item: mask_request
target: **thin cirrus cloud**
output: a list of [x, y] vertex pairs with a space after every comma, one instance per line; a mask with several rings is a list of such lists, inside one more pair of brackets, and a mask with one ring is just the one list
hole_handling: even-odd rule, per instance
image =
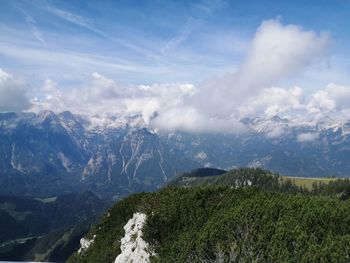
[[18, 8], [23, 14], [24, 18], [30, 29], [30, 30], [35, 38], [40, 42], [43, 44], [46, 44], [46, 42], [44, 38], [43, 34], [38, 28], [36, 20], [21, 8], [19, 6]]
[[[136, 83], [199, 81], [203, 75], [213, 75], [235, 67], [230, 56], [235, 53], [243, 53], [242, 49], [238, 50], [222, 44], [227, 42], [238, 43], [242, 42], [241, 36], [233, 34], [230, 38], [222, 39], [222, 37], [227, 30], [211, 30], [206, 33], [207, 23], [199, 18], [194, 18], [190, 15], [186, 14], [183, 22], [176, 22], [176, 26], [161, 18], [157, 18], [157, 23], [164, 23], [161, 34], [156, 31], [150, 34], [138, 26], [133, 26], [133, 22], [124, 17], [120, 18], [121, 22], [112, 23], [104, 18], [104, 14], [93, 18], [85, 12], [77, 13], [77, 9], [68, 4], [59, 7], [50, 1], [41, 2], [37, 1], [28, 7], [25, 2], [18, 9], [19, 5], [15, 5], [16, 14], [23, 18], [24, 25], [19, 25], [20, 19], [16, 19], [16, 23], [8, 24], [6, 20], [0, 27], [0, 55], [3, 59], [2, 68], [15, 66], [25, 74], [32, 75], [34, 71], [40, 72], [42, 77], [49, 77], [64, 81], [61, 76], [69, 76], [75, 70], [78, 79], [80, 75], [88, 75], [95, 71], [99, 71], [119, 80]], [[143, 14], [132, 17], [137, 21], [144, 18]], [[106, 17], [111, 15], [108, 10], [104, 10]], [[212, 5], [203, 1], [202, 5]], [[221, 48], [219, 53], [214, 47]], [[154, 27], [159, 27], [159, 25], [150, 24]], [[84, 82], [84, 78], [78, 81]]]
[[[158, 61], [160, 57], [153, 51], [149, 49], [136, 44], [129, 41], [123, 40], [114, 36], [111, 36], [107, 34], [102, 30], [99, 29], [95, 26], [87, 19], [82, 16], [58, 8], [51, 5], [47, 5], [46, 10], [56, 16], [68, 22], [86, 29], [111, 42], [119, 45], [126, 49], [151, 58], [157, 58]], [[190, 27], [186, 27], [185, 31], [181, 33], [181, 35], [173, 38], [161, 49], [161, 53], [165, 53], [169, 49], [177, 45], [181, 42], [187, 37], [190, 32]]]

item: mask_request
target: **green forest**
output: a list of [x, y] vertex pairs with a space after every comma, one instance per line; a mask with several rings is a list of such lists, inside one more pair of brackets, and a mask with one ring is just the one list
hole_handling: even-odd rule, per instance
[[[328, 185], [315, 185], [315, 189], [311, 191], [296, 186], [291, 182], [281, 182], [278, 175], [259, 169], [239, 169], [222, 174], [205, 176], [186, 174], [186, 185], [179, 184], [184, 180], [178, 178], [167, 187], [156, 192], [135, 194], [119, 202], [106, 213], [99, 223], [89, 233], [87, 237], [91, 237], [96, 234], [95, 243], [82, 254], [74, 254], [68, 262], [114, 262], [115, 258], [120, 252], [120, 240], [124, 235], [123, 227], [136, 211], [147, 213], [147, 221], [143, 230], [144, 238], [150, 245], [156, 256], [152, 257], [152, 262], [350, 262], [350, 202], [348, 198], [349, 180], [335, 181]], [[193, 185], [188, 183], [192, 176]], [[200, 177], [200, 183], [196, 180]]]

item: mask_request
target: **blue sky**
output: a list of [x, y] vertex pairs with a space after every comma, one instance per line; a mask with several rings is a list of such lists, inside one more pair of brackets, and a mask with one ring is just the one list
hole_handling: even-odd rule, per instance
[[50, 78], [67, 85], [84, 80], [91, 73], [96, 71], [123, 82], [134, 83], [175, 82], [190, 82], [197, 83], [204, 78], [234, 71], [240, 63], [259, 25], [265, 20], [281, 17], [283, 24], [295, 24], [316, 32], [329, 31], [332, 37], [332, 45], [330, 51], [331, 60], [344, 70], [348, 69], [349, 59], [343, 57], [350, 45], [350, 31], [346, 29], [349, 22], [350, 2], [346, 0], [326, 1], [226, 1], [222, 0], [178, 1], [135, 1], [9, 1], [2, 0], [0, 12], [0, 50], [1, 68], [8, 71], [18, 73], [32, 81]]
[[167, 130], [215, 131], [240, 129], [239, 120], [247, 116], [270, 116], [277, 115], [292, 119], [318, 119], [327, 116], [340, 116], [342, 120], [350, 120], [350, 57], [348, 53], [350, 46], [350, 0], [336, 0], [280, 1], [274, 0], [214, 0], [162, 1], [158, 0], [82, 1], [57, 1], [43, 0], [21, 1], [0, 0], [0, 111], [38, 111], [44, 109], [56, 111], [69, 110], [76, 113], [92, 116], [119, 116], [140, 115], [148, 125]]

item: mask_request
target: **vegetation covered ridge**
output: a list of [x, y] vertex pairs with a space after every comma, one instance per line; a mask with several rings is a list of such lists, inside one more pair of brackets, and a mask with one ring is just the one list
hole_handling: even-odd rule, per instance
[[345, 199], [349, 198], [350, 194], [350, 182], [349, 178], [321, 177], [314, 178], [286, 176], [259, 168], [241, 168], [225, 171], [213, 168], [202, 168], [186, 173], [182, 174], [173, 180], [168, 184], [169, 186], [184, 187], [209, 186], [210, 185], [222, 186], [235, 188], [248, 187], [256, 187], [260, 189], [271, 191], [286, 192], [293, 193], [333, 195]]
[[[217, 176], [210, 176], [214, 182], [198, 184], [194, 187], [177, 187], [175, 183], [157, 192], [136, 194], [120, 201], [104, 215], [100, 222], [88, 233], [87, 238], [91, 238], [95, 235], [94, 242], [89, 249], [80, 254], [74, 254], [68, 262], [113, 262], [120, 253], [120, 241], [124, 234], [124, 226], [135, 212], [146, 213], [147, 219], [143, 231], [143, 238], [150, 244], [151, 250], [155, 252], [155, 256], [151, 257], [151, 262], [348, 262], [350, 258], [350, 201], [335, 192], [339, 187], [338, 183], [323, 185], [312, 193], [292, 184], [289, 188], [271, 173], [260, 169], [239, 169]], [[215, 184], [220, 176], [219, 182], [232, 179], [236, 186], [234, 174], [252, 182], [242, 187], [224, 186], [222, 182]], [[341, 188], [345, 190], [348, 183], [345, 179]]]

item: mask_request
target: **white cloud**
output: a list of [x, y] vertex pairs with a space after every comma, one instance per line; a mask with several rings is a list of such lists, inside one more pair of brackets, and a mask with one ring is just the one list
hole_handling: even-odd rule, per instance
[[12, 76], [8, 73], [1, 69], [0, 70], [0, 81], [3, 82], [8, 80], [12, 78]]
[[92, 84], [88, 90], [86, 100], [90, 100], [94, 101], [99, 100], [111, 100], [117, 98], [126, 97], [128, 94], [128, 88], [124, 86], [125, 87], [122, 87], [115, 82], [115, 81], [104, 76], [96, 72], [95, 71], [92, 75]]
[[[140, 116], [144, 124], [158, 130], [165, 131], [213, 132], [236, 133], [245, 132], [245, 126], [239, 122], [235, 115], [226, 117], [218, 115], [208, 115], [191, 104], [193, 98], [199, 91], [198, 87], [190, 84], [182, 84], [176, 83], [130, 86], [120, 84], [98, 73], [93, 73], [89, 84], [84, 88], [76, 89], [69, 92], [61, 92], [56, 83], [51, 80], [46, 80], [41, 90], [42, 96], [32, 101], [33, 105], [32, 110], [37, 111], [44, 109], [49, 109], [57, 112], [67, 110], [83, 115], [92, 116], [95, 123], [99, 125], [104, 125], [105, 121], [112, 122], [121, 118], [128, 118], [132, 116]], [[333, 112], [342, 117], [350, 116], [350, 108], [347, 104], [348, 88], [332, 84], [322, 90], [317, 91], [308, 100], [300, 87], [285, 89], [276, 87], [264, 89], [259, 96], [255, 96], [248, 100], [248, 105], [239, 108], [238, 116], [262, 116], [270, 118], [276, 115], [295, 121], [301, 122], [323, 117]], [[269, 126], [265, 133], [267, 138], [278, 138], [286, 131], [283, 126]], [[299, 136], [300, 141], [311, 140], [315, 135], [304, 134]], [[318, 111], [312, 112], [310, 104]], [[321, 94], [326, 94], [323, 99], [322, 103]], [[320, 100], [316, 108], [316, 99]], [[331, 107], [326, 104], [329, 99]]]
[[286, 112], [299, 110], [303, 108], [304, 94], [303, 90], [299, 87], [295, 87], [288, 89], [281, 88], [277, 87], [271, 87], [273, 88], [268, 88], [261, 91], [258, 96], [253, 97], [247, 101], [247, 105], [245, 105], [239, 108], [241, 115], [247, 115], [256, 116], [263, 112], [266, 116], [270, 117], [281, 114]]
[[47, 109], [58, 112], [65, 110], [92, 117], [93, 122], [98, 125], [104, 125], [114, 119], [128, 118], [132, 116], [141, 116], [144, 124], [161, 131], [171, 131], [178, 130], [196, 132], [243, 132], [244, 126], [234, 119], [223, 119], [211, 117], [209, 118], [200, 112], [194, 107], [188, 104], [189, 97], [196, 95], [197, 88], [190, 84], [181, 84], [177, 83], [129, 86], [117, 85], [116, 82], [98, 73], [93, 73], [90, 83], [85, 89], [78, 89], [68, 92], [60, 92], [55, 83], [51, 80], [46, 80], [41, 90], [43, 96], [39, 97], [32, 101], [33, 105], [32, 110], [36, 112], [45, 109]]
[[319, 134], [317, 133], [302, 133], [297, 135], [297, 141], [300, 142], [311, 142], [317, 140], [319, 138]]
[[141, 98], [136, 98], [134, 99], [129, 99], [125, 100], [126, 107], [126, 111], [131, 114], [141, 114], [146, 124], [149, 124], [151, 120], [155, 115], [156, 113], [160, 108], [161, 107], [160, 102], [157, 98], [147, 98], [149, 99]]
[[77, 113], [90, 116], [98, 114], [104, 115], [109, 113], [120, 114], [124, 113], [120, 111], [121, 105], [128, 94], [128, 86], [122, 87], [112, 80], [96, 72], [91, 75], [91, 76], [88, 86], [63, 92], [58, 88], [57, 83], [49, 79], [45, 80], [44, 84], [41, 88], [41, 96], [36, 97], [32, 102], [33, 106], [32, 110], [37, 111], [44, 109], [55, 111], [61, 111], [68, 110]]
[[317, 113], [323, 111], [330, 111], [334, 109], [336, 105], [335, 101], [331, 99], [331, 98], [328, 92], [324, 90], [320, 90], [313, 94], [309, 103], [307, 106], [310, 112]]
[[312, 95], [310, 100], [307, 106], [308, 111], [311, 113], [317, 113], [322, 115], [336, 113], [340, 113], [338, 114], [345, 113], [349, 117], [348, 113], [350, 109], [350, 87], [349, 87], [332, 83], [322, 90], [319, 90]]
[[265, 136], [268, 138], [273, 139], [273, 138], [277, 138], [284, 134], [284, 132], [285, 132], [283, 127], [282, 127], [276, 126], [278, 127], [273, 127], [270, 131], [266, 132]]
[[[265, 89], [275, 85], [281, 80], [293, 76], [318, 59], [323, 57], [330, 38], [327, 34], [318, 34], [312, 31], [305, 31], [300, 27], [293, 25], [282, 25], [279, 20], [269, 20], [262, 23], [255, 35], [250, 48], [242, 64], [235, 73], [220, 78], [205, 82], [201, 87], [195, 102], [204, 111], [230, 115], [236, 110], [238, 106], [242, 106], [250, 97], [255, 96]], [[202, 103], [205, 99], [206, 103]]]
[[282, 25], [280, 21], [276, 20], [264, 21], [256, 33], [246, 59], [238, 72], [237, 85], [243, 87], [247, 90], [254, 90], [263, 88], [274, 84], [278, 81], [301, 71], [312, 62], [324, 55], [325, 48], [327, 47], [330, 37], [326, 34], [319, 35], [312, 31], [304, 31], [301, 27], [293, 25]]
[[64, 96], [58, 87], [57, 83], [50, 79], [46, 79], [44, 82], [43, 86], [41, 88], [39, 93], [40, 97], [35, 97], [31, 100], [32, 106], [31, 110], [37, 111], [44, 110], [51, 110], [57, 112], [68, 110], [66, 107], [67, 107], [67, 102], [65, 102], [63, 96]]
[[232, 119], [208, 118], [204, 115], [198, 112], [195, 108], [191, 107], [184, 107], [180, 108], [173, 108], [164, 112], [154, 119], [151, 124], [155, 127], [163, 131], [179, 131], [200, 132], [227, 133], [240, 133], [245, 131], [246, 129], [244, 125], [238, 121], [232, 118]]
[[337, 85], [337, 84], [332, 83], [327, 86], [326, 91], [329, 95], [331, 99], [335, 102], [337, 108], [340, 109], [346, 109], [350, 108], [350, 87], [348, 86]]
[[[42, 96], [38, 96], [33, 102], [33, 110], [48, 109], [56, 111], [70, 110], [75, 113], [92, 116], [94, 120], [101, 119], [121, 118], [133, 116], [141, 116], [145, 124], [159, 130], [170, 131], [178, 130], [196, 132], [242, 132], [246, 128], [238, 121], [241, 117], [262, 115], [269, 117], [276, 115], [292, 116], [297, 113], [302, 117], [304, 113], [317, 114], [338, 109], [349, 109], [350, 93], [347, 87], [335, 85], [329, 85], [326, 89], [317, 91], [308, 99], [301, 87], [283, 88], [277, 86], [280, 80], [285, 79], [298, 73], [323, 56], [329, 40], [329, 36], [325, 34], [318, 34], [312, 31], [306, 31], [300, 27], [293, 25], [282, 25], [279, 20], [270, 20], [262, 23], [255, 35], [245, 58], [235, 73], [203, 82], [198, 85], [186, 83], [168, 83], [144, 85], [125, 85], [98, 72], [94, 72], [85, 87], [62, 92], [52, 80], [46, 80], [42, 88]], [[266, 133], [266, 137], [273, 138], [279, 137], [285, 130], [277, 127]], [[307, 140], [311, 135], [301, 135], [300, 140]]]
[[88, 20], [81, 16], [55, 7], [53, 6], [49, 6], [49, 4], [46, 8], [49, 12], [67, 21], [79, 26], [83, 27], [92, 31], [98, 34], [105, 36], [102, 32], [96, 29], [92, 26], [90, 24]]
[[0, 70], [0, 112], [9, 111], [16, 111], [14, 112], [25, 110], [30, 107], [30, 103], [26, 95], [27, 90], [25, 84], [8, 73], [1, 69]]

